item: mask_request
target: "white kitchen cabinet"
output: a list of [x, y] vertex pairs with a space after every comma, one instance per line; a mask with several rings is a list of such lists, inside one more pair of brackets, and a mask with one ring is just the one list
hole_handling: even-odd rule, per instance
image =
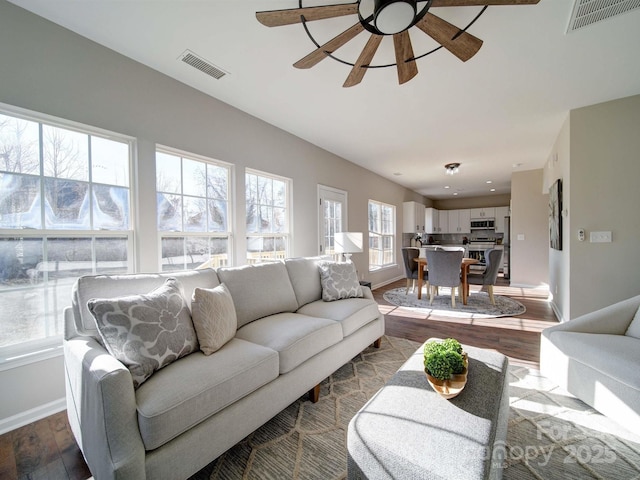
[[504, 220], [506, 216], [509, 216], [509, 206], [505, 206], [501, 207], [495, 207], [495, 229], [496, 233], [505, 233], [505, 222]]
[[458, 209], [456, 210], [448, 210], [448, 232], [442, 232], [445, 233], [470, 233], [470, 220], [471, 218], [470, 209]]
[[438, 233], [449, 233], [449, 222], [448, 211], [444, 210], [440, 210], [438, 213], [439, 221]]
[[425, 232], [431, 234], [438, 233], [439, 225], [439, 210], [429, 207], [425, 208]]
[[412, 201], [412, 202], [403, 202], [403, 233], [410, 233], [425, 232], [425, 205]]
[[474, 208], [470, 209], [471, 219], [484, 219], [495, 218], [496, 212], [494, 207], [488, 207], [483, 208]]

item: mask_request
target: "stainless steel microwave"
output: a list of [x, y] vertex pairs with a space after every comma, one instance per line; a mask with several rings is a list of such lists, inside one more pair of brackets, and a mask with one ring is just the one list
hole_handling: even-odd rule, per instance
[[495, 220], [493, 219], [483, 219], [481, 220], [471, 220], [470, 225], [471, 229], [474, 230], [488, 230], [495, 229]]

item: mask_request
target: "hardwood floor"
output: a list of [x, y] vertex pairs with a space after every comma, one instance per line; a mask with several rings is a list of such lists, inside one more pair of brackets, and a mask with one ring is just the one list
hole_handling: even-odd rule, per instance
[[[386, 335], [401, 337], [421, 342], [431, 337], [455, 337], [464, 344], [495, 349], [507, 355], [512, 363], [538, 368], [540, 333], [543, 329], [557, 322], [551, 306], [547, 301], [548, 293], [545, 289], [526, 289], [510, 287], [502, 277], [494, 290], [496, 295], [506, 295], [519, 301], [526, 306], [526, 312], [518, 317], [479, 319], [425, 316], [391, 305], [383, 299], [383, 293], [389, 289], [406, 286], [404, 279], [373, 291], [381, 311], [386, 317]], [[85, 480], [92, 477], [76, 444], [67, 422], [66, 412], [64, 411], [0, 436], [0, 480], [34, 480], [38, 479], [55, 480]], [[480, 286], [471, 286], [471, 294], [479, 290]]]

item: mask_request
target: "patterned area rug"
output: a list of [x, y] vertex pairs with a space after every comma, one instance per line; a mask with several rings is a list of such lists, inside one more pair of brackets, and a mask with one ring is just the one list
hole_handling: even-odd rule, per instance
[[426, 315], [439, 315], [463, 318], [492, 318], [508, 316], [516, 316], [525, 313], [526, 309], [524, 305], [517, 301], [505, 296], [494, 295], [496, 305], [491, 305], [488, 293], [482, 292], [472, 292], [469, 296], [465, 306], [456, 295], [456, 306], [452, 309], [451, 302], [450, 289], [441, 287], [438, 296], [434, 297], [433, 305], [429, 305], [428, 295], [424, 291], [421, 299], [417, 299], [417, 293], [409, 291], [408, 295], [405, 288], [396, 288], [385, 292], [383, 296], [386, 301], [397, 306]]
[[[313, 405], [305, 397], [301, 398], [193, 477], [192, 480], [245, 479], [298, 479], [321, 480], [346, 478], [346, 429], [350, 419], [378, 389], [382, 387], [419, 345], [407, 340], [384, 336], [381, 349], [368, 348], [323, 383], [319, 402]], [[510, 413], [503, 478], [507, 480], [626, 479], [640, 479], [640, 438], [618, 426], [583, 403], [555, 386], [536, 371], [513, 365], [509, 367], [510, 395]]]

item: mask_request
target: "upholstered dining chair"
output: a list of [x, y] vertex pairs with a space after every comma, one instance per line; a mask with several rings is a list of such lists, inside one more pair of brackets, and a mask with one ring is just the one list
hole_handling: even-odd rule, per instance
[[[419, 256], [420, 252], [419, 248], [407, 247], [402, 248], [402, 253], [405, 270], [405, 274], [407, 281], [406, 290], [406, 294], [408, 294], [410, 286], [412, 282], [412, 293], [415, 289], [415, 285], [418, 278], [419, 270], [419, 264], [413, 260]], [[423, 274], [423, 281], [425, 281], [428, 287], [428, 275], [426, 271]]]
[[453, 308], [455, 308], [455, 289], [457, 288], [462, 299], [462, 292], [460, 292], [461, 277], [461, 266], [464, 253], [463, 249], [451, 250], [438, 249], [438, 250], [426, 250], [427, 262], [427, 267], [429, 271], [429, 280], [430, 306], [433, 302], [434, 296], [439, 286], [447, 287], [451, 287], [451, 303]]
[[501, 249], [486, 249], [485, 254], [486, 270], [481, 274], [467, 274], [467, 280], [468, 284], [481, 285], [486, 286], [489, 296], [491, 304], [495, 306], [495, 301], [493, 288], [497, 280], [500, 266], [502, 262], [503, 250]]

